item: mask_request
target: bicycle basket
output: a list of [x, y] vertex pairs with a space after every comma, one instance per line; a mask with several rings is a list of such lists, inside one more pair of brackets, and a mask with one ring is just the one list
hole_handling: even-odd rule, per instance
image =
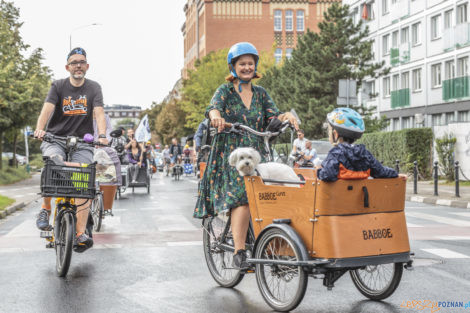
[[93, 199], [95, 196], [95, 172], [96, 174], [95, 164], [91, 164], [86, 167], [77, 167], [57, 165], [52, 160], [47, 160], [41, 176], [41, 193], [43, 197], [59, 197], [84, 198]]

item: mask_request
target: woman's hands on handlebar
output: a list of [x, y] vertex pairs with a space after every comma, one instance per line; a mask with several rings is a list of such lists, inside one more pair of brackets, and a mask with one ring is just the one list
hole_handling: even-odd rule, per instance
[[296, 131], [300, 129], [299, 128], [298, 122], [296, 118], [293, 114], [289, 112], [284, 112], [286, 113], [281, 114], [278, 116], [279, 120], [283, 122], [287, 120], [292, 125], [293, 125]]

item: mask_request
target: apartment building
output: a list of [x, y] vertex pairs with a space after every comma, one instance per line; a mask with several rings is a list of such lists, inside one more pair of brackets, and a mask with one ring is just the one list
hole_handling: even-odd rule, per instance
[[272, 49], [274, 42], [276, 46], [275, 53], [276, 60], [280, 61], [283, 57], [289, 57], [296, 45], [298, 38], [304, 34], [308, 28], [313, 31], [318, 31], [317, 25], [323, 18], [323, 14], [335, 0], [321, 0], [317, 1], [309, 0], [188, 0], [184, 8], [186, 20], [181, 30], [184, 38], [184, 67], [182, 73], [183, 78], [187, 78], [188, 69], [193, 69], [195, 61], [212, 51], [230, 47], [237, 42], [247, 41], [253, 43], [259, 51], [268, 51]]
[[467, 177], [470, 177], [470, 86], [469, 71], [470, 41], [469, 0], [346, 0], [342, 3], [350, 5], [352, 18], [356, 21], [362, 19], [369, 28], [375, 61], [385, 61], [385, 66], [392, 68], [388, 76], [366, 81], [359, 96], [361, 102], [377, 108], [377, 114], [386, 116], [390, 122], [387, 131], [418, 127], [432, 127], [437, 138], [446, 133], [453, 133], [457, 138], [456, 160], [460, 161]]
[[141, 110], [143, 109], [139, 106], [134, 106], [118, 104], [112, 105], [105, 105], [104, 110], [109, 115], [113, 129], [117, 123], [121, 122], [122, 120], [126, 120], [131, 119], [136, 125], [139, 123]]

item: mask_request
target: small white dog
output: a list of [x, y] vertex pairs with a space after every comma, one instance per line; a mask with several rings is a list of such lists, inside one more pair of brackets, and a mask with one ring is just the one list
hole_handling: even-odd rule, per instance
[[261, 157], [257, 150], [250, 147], [244, 147], [242, 148], [238, 148], [231, 153], [229, 159], [229, 164], [235, 167], [241, 176], [260, 176], [264, 179], [268, 179], [290, 181], [300, 182], [300, 178], [296, 174], [292, 168], [287, 165], [274, 162], [260, 163]]

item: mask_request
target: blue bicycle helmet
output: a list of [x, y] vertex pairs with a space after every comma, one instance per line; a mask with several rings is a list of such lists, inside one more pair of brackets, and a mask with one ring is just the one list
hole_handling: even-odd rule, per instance
[[336, 108], [331, 112], [327, 114], [327, 119], [330, 125], [337, 131], [339, 136], [342, 137], [354, 139], [359, 139], [365, 131], [365, 127], [363, 119], [359, 113], [352, 109], [348, 108]]
[[257, 68], [259, 59], [259, 55], [257, 50], [254, 45], [248, 42], [241, 42], [233, 45], [230, 49], [227, 56], [227, 63], [230, 69], [231, 74], [236, 78], [240, 80], [239, 90], [241, 93], [241, 84], [250, 82], [248, 81], [244, 81], [239, 78], [238, 77], [234, 68], [234, 64], [240, 56], [249, 54], [254, 56], [255, 62], [255, 71], [254, 75], [256, 75]]

